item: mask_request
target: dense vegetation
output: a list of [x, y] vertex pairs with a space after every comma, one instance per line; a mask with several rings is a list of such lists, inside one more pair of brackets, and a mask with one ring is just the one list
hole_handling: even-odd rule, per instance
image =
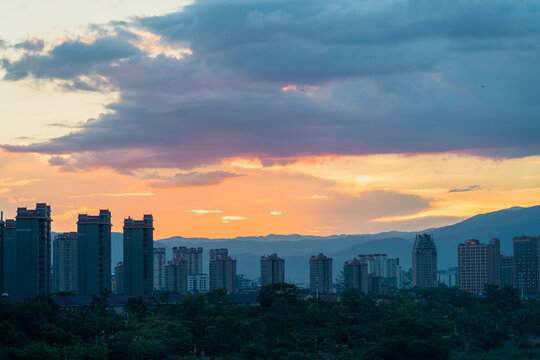
[[297, 299], [298, 288], [287, 284], [279, 284], [262, 288], [259, 293], [260, 306], [229, 306], [223, 292], [215, 291], [205, 296], [188, 296], [181, 304], [160, 304], [146, 303], [134, 298], [129, 301], [129, 312], [127, 316], [116, 314], [107, 310], [106, 294], [94, 298], [91, 306], [78, 312], [60, 309], [51, 298], [41, 297], [29, 299], [19, 303], [0, 301], [0, 359], [182, 359], [186, 358], [257, 359], [511, 359], [540, 358], [540, 347], [536, 346], [540, 333], [540, 301], [521, 301], [513, 288], [489, 288], [485, 297], [476, 297], [453, 288], [418, 291], [390, 297], [382, 301], [348, 292], [340, 302], [301, 301]]

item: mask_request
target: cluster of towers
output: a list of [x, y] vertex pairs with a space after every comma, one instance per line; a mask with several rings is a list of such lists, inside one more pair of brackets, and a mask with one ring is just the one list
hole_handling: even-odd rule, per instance
[[501, 255], [499, 239], [492, 239], [486, 245], [473, 238], [458, 245], [458, 287], [474, 294], [481, 294], [485, 292], [486, 285], [511, 286], [516, 287], [522, 296], [535, 296], [540, 293], [540, 236], [524, 236], [513, 237], [513, 256]]
[[[49, 204], [37, 203], [35, 211], [24, 208], [18, 208], [15, 220], [0, 221], [1, 258], [1, 293], [18, 296], [33, 296], [47, 294], [53, 290], [61, 292], [75, 292], [79, 295], [99, 294], [101, 290], [111, 290], [111, 214], [109, 210], [100, 210], [98, 215], [79, 214], [77, 224], [77, 232], [62, 233], [57, 235], [54, 242], [54, 262], [51, 269], [51, 210]], [[144, 215], [143, 220], [125, 219], [123, 239], [124, 256], [122, 284], [124, 293], [128, 295], [138, 295], [151, 294], [153, 285], [153, 215]]]

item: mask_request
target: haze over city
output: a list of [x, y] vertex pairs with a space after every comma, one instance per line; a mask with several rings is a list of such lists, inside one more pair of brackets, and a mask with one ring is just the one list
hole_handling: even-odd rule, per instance
[[94, 213], [103, 207], [113, 210], [113, 227], [119, 231], [125, 216], [152, 212], [156, 223], [156, 239], [172, 236], [232, 237], [275, 233], [317, 235], [376, 232], [390, 230], [412, 231], [455, 223], [473, 215], [515, 206], [532, 206], [540, 203], [540, 148], [538, 144], [539, 44], [538, 3], [531, 1], [430, 2], [418, 1], [312, 1], [308, 2], [196, 1], [188, 4], [177, 1], [109, 1], [93, 2], [54, 0], [45, 2], [25, 1], [0, 3], [0, 95], [2, 107], [0, 114], [0, 208], [13, 218], [17, 206], [32, 206], [41, 200], [53, 204], [53, 231], [73, 231], [77, 213]]

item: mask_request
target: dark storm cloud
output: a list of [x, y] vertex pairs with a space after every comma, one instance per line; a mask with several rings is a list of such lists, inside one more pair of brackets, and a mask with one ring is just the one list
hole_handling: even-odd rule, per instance
[[[458, 151], [496, 156], [520, 156], [540, 153], [536, 134], [540, 133], [540, 70], [540, 3], [532, 1], [319, 1], [299, 2], [286, 1], [198, 1], [177, 13], [114, 24], [117, 38], [106, 34], [92, 43], [66, 42], [39, 56], [27, 54], [17, 61], [3, 60], [6, 79], [15, 80], [27, 77], [63, 79], [65, 88], [73, 90], [99, 90], [106, 86], [98, 79], [107, 79], [108, 87], [120, 90], [120, 100], [107, 106], [110, 111], [68, 135], [27, 146], [4, 146], [11, 151], [27, 151], [70, 156], [69, 166], [81, 168], [104, 166], [127, 172], [134, 169], [174, 167], [186, 170], [228, 157], [247, 156], [259, 157], [265, 164], [283, 163], [302, 155], [343, 154], [405, 153]], [[159, 55], [153, 57], [130, 44], [140, 36], [129, 32], [134, 28], [144, 29], [162, 37], [162, 46], [190, 48], [193, 54], [180, 58]], [[100, 75], [89, 82], [80, 75]]]

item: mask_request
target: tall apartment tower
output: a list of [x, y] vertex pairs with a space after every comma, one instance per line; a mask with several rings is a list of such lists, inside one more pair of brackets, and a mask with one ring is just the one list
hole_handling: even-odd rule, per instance
[[0, 212], [0, 294], [4, 294], [5, 293], [4, 288], [4, 265], [5, 261], [4, 250], [4, 230], [5, 224], [3, 218], [3, 212]]
[[111, 290], [111, 214], [109, 210], [103, 209], [95, 216], [84, 214], [78, 214], [77, 231], [77, 293], [80, 295], [90, 295], [92, 294], [99, 295], [101, 289]]
[[344, 281], [344, 287], [346, 291], [353, 290], [367, 294], [368, 292], [368, 264], [364, 262], [358, 258], [352, 258], [354, 259], [345, 262], [343, 271]]
[[129, 218], [124, 220], [123, 235], [123, 239], [124, 259], [123, 263], [124, 269], [124, 277], [123, 282], [124, 290], [124, 294], [133, 296], [150, 295], [153, 293], [153, 219], [152, 215], [144, 215], [142, 220], [136, 220]]
[[209, 257], [209, 264], [210, 290], [214, 290], [220, 288], [227, 290], [228, 293], [233, 293], [237, 291], [236, 260], [232, 259], [228, 254], [228, 249], [211, 249]]
[[262, 256], [260, 260], [261, 270], [261, 286], [271, 285], [269, 284], [284, 283], [285, 260], [279, 257], [275, 253], [268, 256]]
[[425, 288], [432, 287], [437, 287], [438, 283], [437, 279], [438, 275], [437, 268], [437, 252], [435, 242], [430, 234], [417, 234], [414, 243], [412, 254], [412, 285]]
[[154, 290], [160, 291], [165, 289], [165, 266], [166, 262], [165, 257], [165, 248], [153, 248], [153, 286]]
[[203, 273], [203, 248], [201, 247], [196, 248], [192, 247], [191, 248], [183, 247], [173, 247], [173, 260], [175, 261], [186, 260], [188, 268], [188, 275], [198, 275]]
[[462, 290], [478, 295], [484, 293], [487, 284], [500, 285], [500, 241], [497, 239], [492, 239], [489, 244], [482, 244], [477, 240], [471, 239], [458, 245], [458, 287]]
[[188, 287], [188, 261], [184, 259], [174, 260], [170, 261], [165, 266], [165, 289], [169, 291], [175, 291], [181, 294], [187, 293]]
[[24, 207], [17, 208], [16, 225], [16, 279], [13, 294], [23, 296], [35, 296], [50, 293], [51, 285], [50, 279], [51, 271], [51, 211], [50, 206], [44, 203], [38, 203], [35, 210], [31, 210]]
[[513, 247], [514, 283], [514, 287], [518, 289], [519, 293], [525, 296], [538, 294], [539, 290], [540, 260], [540, 236], [520, 236], [513, 239]]
[[118, 262], [116, 266], [114, 268], [114, 285], [112, 291], [116, 294], [123, 294], [124, 292], [124, 269], [123, 262]]
[[514, 282], [514, 278], [513, 257], [511, 256], [501, 255], [500, 262], [500, 286], [513, 286]]
[[310, 257], [310, 291], [313, 293], [331, 293], [332, 289], [332, 258], [327, 257], [320, 252], [318, 255]]
[[58, 292], [77, 292], [77, 270], [77, 233], [75, 232], [59, 233], [55, 236], [53, 246], [53, 268], [54, 290]]
[[16, 222], [14, 219], [8, 219], [4, 222], [0, 222], [2, 242], [1, 247], [1, 252], [2, 256], [0, 265], [1, 271], [2, 293], [15, 294], [16, 278]]

